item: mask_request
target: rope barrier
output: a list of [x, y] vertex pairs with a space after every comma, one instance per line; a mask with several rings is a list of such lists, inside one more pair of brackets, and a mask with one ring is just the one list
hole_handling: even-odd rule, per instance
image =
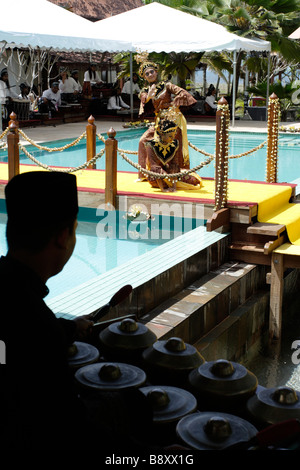
[[138, 153], [138, 151], [134, 151], [119, 149], [118, 147], [118, 151], [121, 153], [122, 152], [129, 154], [132, 154], [137, 155]]
[[0, 136], [0, 140], [2, 140], [4, 136], [8, 133], [9, 129], [8, 126], [2, 133]]
[[[0, 136], [0, 142], [3, 139], [8, 132], [9, 130], [8, 126], [2, 133]], [[7, 142], [1, 142], [0, 145], [0, 150], [3, 150], [7, 148]]]
[[143, 173], [156, 178], [157, 179], [163, 179], [167, 178], [174, 179], [179, 179], [183, 176], [199, 170], [200, 169], [204, 166], [209, 164], [213, 159], [214, 158], [210, 157], [208, 159], [192, 169], [186, 170], [182, 172], [170, 174], [164, 174], [153, 172], [144, 168], [141, 167], [141, 165], [135, 163], [127, 157], [126, 158], [125, 153], [122, 152], [118, 149], [123, 159], [133, 166], [134, 167]]
[[78, 144], [82, 138], [86, 137], [86, 132], [84, 132], [76, 139], [72, 142], [61, 147], [57, 147], [51, 148], [40, 145], [36, 143], [31, 139], [20, 129], [19, 130], [19, 134], [21, 134], [25, 140], [27, 140], [30, 144], [34, 146], [40, 150], [42, 150], [50, 152], [58, 151], [62, 151]]
[[[230, 159], [240, 158], [244, 156], [247, 156], [262, 148], [266, 145], [267, 141], [266, 139], [265, 141], [260, 144], [256, 147], [245, 152], [240, 154], [234, 155], [229, 156]], [[196, 151], [203, 154], [204, 155], [210, 157], [211, 159], [215, 158], [215, 155], [207, 152], [201, 149], [200, 149], [190, 142], [188, 142], [188, 145]], [[118, 148], [118, 150], [121, 154], [121, 152], [129, 154], [138, 154], [138, 152], [136, 151], [125, 150]]]
[[[243, 153], [235, 155], [232, 155], [227, 158], [231, 159], [240, 158], [243, 156], [247, 156], [252, 153], [262, 148], [267, 142], [267, 140], [265, 140], [265, 141], [258, 145], [258, 146]], [[210, 157], [215, 158], [215, 155], [205, 152], [205, 151], [198, 148], [194, 145], [192, 143], [188, 142], [189, 146], [195, 150], [196, 151]]]
[[19, 148], [24, 152], [26, 156], [39, 166], [40, 166], [45, 169], [51, 171], [56, 171], [70, 173], [85, 169], [86, 168], [90, 165], [95, 163], [97, 159], [102, 157], [105, 151], [105, 148], [104, 148], [90, 160], [79, 166], [74, 168], [69, 168], [59, 169], [51, 167], [47, 165], [42, 163], [30, 154], [23, 145], [19, 143]]
[[99, 139], [100, 140], [105, 143], [105, 139], [102, 135], [97, 133], [98, 134], [96, 134]]
[[[216, 156], [200, 149], [190, 142], [187, 142], [189, 146], [196, 151], [208, 157], [208, 159], [193, 168], [180, 173], [168, 174], [167, 178], [174, 179], [179, 179], [183, 176], [199, 170], [210, 163]], [[49, 152], [62, 151], [76, 145], [84, 138], [86, 138], [86, 131], [84, 132], [72, 142], [64, 146], [51, 148], [44, 146], [38, 144], [31, 139], [20, 129], [17, 130], [22, 136], [26, 140], [32, 145], [41, 150], [44, 150]], [[157, 179], [162, 179], [166, 178], [166, 174], [156, 173], [146, 169], [137, 164], [128, 158], [125, 154], [138, 155], [137, 151], [126, 150], [118, 148], [118, 151], [124, 160], [139, 171]], [[106, 149], [102, 149], [99, 153], [95, 155], [92, 159], [79, 166], [74, 168], [56, 169], [55, 171], [67, 172], [75, 172], [86, 168], [90, 165], [96, 162], [96, 160], [102, 157]], [[50, 171], [54, 171], [50, 166], [42, 163], [30, 154], [20, 142], [19, 147], [29, 159], [30, 159], [36, 164]], [[254, 148], [241, 154], [228, 156], [231, 159], [244, 157], [242, 156], [247, 156], [264, 147], [267, 141], [266, 140]], [[0, 136], [0, 140], [8, 133], [9, 129], [8, 126]], [[102, 135], [97, 133], [98, 139], [105, 143], [105, 139]], [[5, 147], [7, 143], [3, 143], [0, 147], [1, 149]]]
[[[190, 173], [195, 172], [207, 165], [215, 158], [215, 155], [206, 152], [198, 148], [194, 145], [188, 142], [189, 146], [195, 150], [209, 157], [209, 158], [197, 166], [192, 169], [186, 170], [180, 173], [168, 174], [168, 178], [174, 179], [176, 178], [180, 179], [182, 176]], [[126, 158], [125, 154], [138, 154], [138, 151], [133, 151], [125, 150], [118, 148], [118, 152], [121, 154], [122, 158], [139, 171], [150, 176], [154, 177], [157, 179], [162, 179], [166, 178], [166, 174], [156, 173], [141, 167], [140, 165], [135, 163], [127, 157]], [[268, 142], [266, 140], [253, 149], [237, 155], [232, 155], [227, 158], [231, 159], [236, 158], [240, 158], [243, 156], [247, 156], [256, 151], [262, 148]]]
[[[29, 159], [39, 166], [49, 171], [56, 171], [70, 173], [82, 170], [86, 168], [90, 165], [95, 163], [98, 159], [102, 157], [105, 151], [105, 148], [103, 149], [90, 160], [77, 167], [72, 168], [58, 169], [54, 169], [48, 165], [41, 162], [28, 152], [28, 150], [19, 142], [19, 147]], [[19, 128], [19, 133], [22, 135], [24, 139], [37, 148], [43, 150], [50, 152], [58, 151], [62, 151], [78, 144], [82, 138], [86, 137], [86, 131], [82, 133], [79, 137], [72, 142], [64, 146], [51, 148], [43, 146], [37, 144], [31, 139]], [[104, 137], [100, 134], [96, 134], [101, 141], [105, 142]], [[7, 128], [6, 133], [8, 132], [9, 128]]]
[[247, 156], [262, 148], [266, 145], [267, 141], [266, 139], [265, 141], [260, 144], [256, 147], [250, 150], [240, 154], [236, 155], [232, 155], [227, 158], [230, 159], [240, 158], [244, 156]]
[[208, 153], [205, 151], [198, 148], [193, 144], [190, 142], [188, 142], [188, 145], [196, 151], [203, 154], [203, 155], [208, 156], [212, 158], [215, 158], [215, 155], [213, 154]]
[[294, 133], [300, 132], [300, 127], [290, 126], [283, 126], [283, 125], [279, 127], [279, 131], [285, 132], [289, 132]]

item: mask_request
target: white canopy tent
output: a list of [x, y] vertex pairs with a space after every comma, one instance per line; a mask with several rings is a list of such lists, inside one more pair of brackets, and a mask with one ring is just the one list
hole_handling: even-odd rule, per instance
[[0, 23], [0, 42], [6, 42], [8, 47], [28, 47], [44, 49], [51, 49], [55, 51], [93, 51], [114, 52], [131, 50], [131, 43], [113, 38], [101, 39], [93, 28], [92, 22], [46, 0], [25, 0], [16, 0], [11, 4], [8, 2], [2, 2], [1, 6]]
[[[271, 51], [271, 44], [267, 41], [256, 39], [247, 39], [236, 35], [229, 32], [222, 26], [206, 20], [167, 6], [155, 2], [96, 22], [92, 26], [102, 38], [130, 41], [135, 49], [151, 52], [191, 52], [234, 51], [233, 65], [234, 71], [234, 83], [236, 80], [236, 51], [242, 50], [249, 51]], [[234, 88], [233, 103], [235, 103], [235, 85]], [[234, 105], [233, 107], [233, 123], [234, 121]]]
[[[3, 51], [6, 48], [26, 48], [57, 51], [100, 52], [109, 52], [130, 51], [132, 47], [131, 43], [120, 40], [110, 39], [101, 39], [92, 27], [93, 23], [69, 11], [46, 0], [25, 0], [15, 0], [11, 5], [9, 2], [2, 2], [1, 6], [0, 23], [0, 45]], [[2, 120], [1, 101], [0, 104], [0, 130], [2, 127]]]
[[92, 25], [102, 38], [130, 41], [135, 48], [151, 52], [177, 52], [228, 51], [243, 50], [270, 51], [270, 42], [254, 39], [247, 39], [228, 32], [223, 26], [161, 4], [154, 2], [144, 6], [136, 8], [114, 16], [96, 22]]
[[300, 39], [300, 27], [298, 28], [289, 35], [290, 40], [291, 39]]

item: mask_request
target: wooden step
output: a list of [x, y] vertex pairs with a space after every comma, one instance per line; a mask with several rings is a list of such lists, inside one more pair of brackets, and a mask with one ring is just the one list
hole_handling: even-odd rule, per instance
[[282, 235], [277, 238], [277, 239], [270, 241], [264, 245], [264, 253], [267, 255], [271, 253], [274, 250], [279, 247], [285, 242], [287, 237], [284, 235]]
[[247, 234], [265, 235], [277, 237], [285, 231], [286, 229], [285, 225], [278, 224], [274, 224], [261, 222], [257, 222], [247, 228]]
[[229, 247], [231, 255], [234, 259], [246, 262], [250, 262], [258, 264], [270, 265], [270, 256], [273, 250], [277, 248], [287, 240], [287, 234], [285, 225], [256, 222], [256, 223], [246, 226], [243, 224], [231, 224], [232, 231], [231, 236], [232, 241]]
[[235, 242], [228, 246], [230, 254], [229, 252], [230, 259], [235, 260], [242, 262], [257, 264], [266, 265], [270, 265], [271, 261], [271, 254], [266, 255], [264, 251], [264, 245], [254, 244], [246, 244], [242, 242]]
[[235, 242], [230, 245], [229, 244], [229, 249], [234, 250], [249, 251], [251, 252], [264, 253], [264, 245], [254, 244], [247, 244], [243, 242]]

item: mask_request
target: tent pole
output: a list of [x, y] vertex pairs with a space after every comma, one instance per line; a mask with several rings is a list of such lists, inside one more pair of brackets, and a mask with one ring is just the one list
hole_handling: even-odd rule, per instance
[[41, 58], [40, 49], [41, 48], [37, 47], [37, 52], [38, 58], [37, 62], [38, 66], [38, 93], [39, 97], [41, 97], [43, 92], [42, 89], [42, 85], [41, 68]]
[[235, 111], [236, 93], [236, 79], [237, 81], [236, 72], [236, 62], [237, 64], [236, 55], [236, 50], [234, 51], [233, 60], [233, 85], [232, 104], [232, 127], [234, 127], [235, 119]]
[[270, 88], [270, 67], [271, 55], [271, 51], [268, 51], [268, 62], [267, 79], [267, 85], [266, 102], [266, 114], [265, 119], [267, 122], [268, 118], [268, 114], [267, 109], [268, 111], [268, 107]]
[[[3, 122], [2, 115], [3, 109], [2, 111], [3, 106], [1, 100], [0, 101], [0, 130], [2, 133], [3, 129]], [[6, 41], [2, 41], [4, 42], [1, 42], [1, 46], [2, 48], [0, 56], [2, 60], [2, 55], [4, 55], [3, 52], [5, 51], [6, 43], [7, 45]]]
[[132, 52], [130, 52], [130, 106], [131, 116], [131, 120], [133, 120], [133, 76], [132, 78], [133, 72], [133, 61]]

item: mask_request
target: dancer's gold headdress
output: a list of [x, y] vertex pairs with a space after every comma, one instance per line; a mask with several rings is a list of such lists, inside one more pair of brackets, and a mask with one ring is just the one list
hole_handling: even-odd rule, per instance
[[145, 51], [144, 52], [140, 51], [136, 51], [138, 52], [135, 56], [135, 58], [136, 62], [141, 64], [139, 68], [139, 74], [143, 79], [144, 77], [144, 73], [147, 68], [154, 68], [157, 72], [159, 69], [159, 68], [158, 64], [157, 64], [152, 61], [151, 61], [148, 59], [149, 53]]
[[161, 111], [160, 116], [158, 122], [155, 127], [156, 130], [158, 134], [162, 134], [174, 132], [178, 127], [177, 120], [178, 120], [179, 112], [178, 108], [174, 108], [173, 106], [169, 108]]

